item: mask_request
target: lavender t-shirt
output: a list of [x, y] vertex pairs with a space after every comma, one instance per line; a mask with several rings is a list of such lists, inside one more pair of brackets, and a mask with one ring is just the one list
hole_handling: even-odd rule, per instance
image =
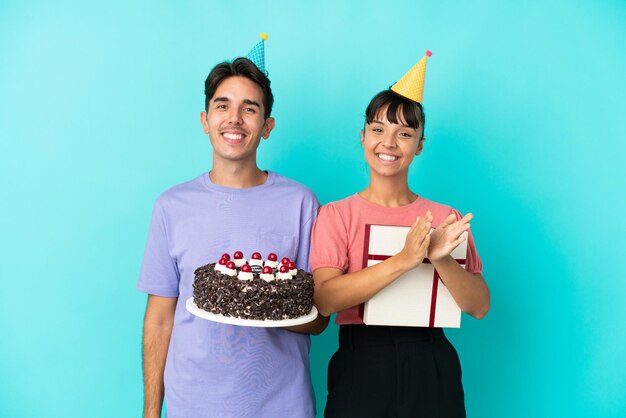
[[240, 249], [247, 258], [254, 250], [265, 256], [271, 252], [294, 259], [298, 267], [308, 270], [310, 235], [319, 204], [313, 193], [303, 185], [270, 171], [264, 185], [243, 189], [233, 189], [212, 184], [207, 173], [188, 182], [177, 185], [163, 193], [155, 203], [143, 262], [137, 286], [140, 291], [159, 296], [178, 297], [172, 334], [165, 369], [165, 402], [168, 417], [238, 417], [311, 417], [315, 416], [314, 397], [310, 379], [309, 352], [310, 336], [275, 328], [257, 328], [226, 325], [205, 320], [191, 315], [185, 308], [185, 301], [192, 296], [194, 272], [197, 267], [217, 261], [223, 252], [231, 254]]

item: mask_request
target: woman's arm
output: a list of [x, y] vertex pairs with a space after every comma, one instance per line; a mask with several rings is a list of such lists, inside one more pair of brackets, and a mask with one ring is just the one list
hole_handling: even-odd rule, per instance
[[450, 255], [453, 249], [457, 247], [465, 238], [462, 234], [470, 228], [469, 222], [474, 216], [470, 213], [457, 221], [455, 214], [450, 214], [432, 233], [428, 255], [430, 260], [461, 310], [478, 319], [482, 319], [490, 309], [490, 294], [486, 282], [481, 274], [468, 272], [461, 267]]
[[359, 271], [345, 274], [341, 269], [327, 267], [316, 269], [313, 273], [315, 284], [315, 291], [314, 296], [315, 304], [322, 315], [327, 316], [345, 309], [352, 307], [369, 300], [377, 293], [407, 271], [416, 267], [421, 263], [426, 254], [430, 240], [429, 235], [432, 219], [432, 213], [428, 212], [424, 217], [418, 217], [408, 233], [403, 249], [397, 254], [382, 262]]

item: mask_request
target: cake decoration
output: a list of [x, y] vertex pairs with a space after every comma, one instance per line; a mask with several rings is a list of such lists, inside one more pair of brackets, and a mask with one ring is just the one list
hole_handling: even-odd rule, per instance
[[236, 251], [233, 255], [235, 266], [235, 267], [240, 268], [246, 263], [246, 260], [245, 260], [242, 252], [240, 251]]
[[269, 253], [264, 265], [269, 267], [274, 268], [276, 267], [278, 263], [277, 262], [278, 258], [276, 254], [274, 253]]
[[261, 266], [263, 265], [263, 261], [260, 253], [258, 252], [253, 252], [249, 261], [249, 264], [252, 266]]
[[292, 275], [290, 274], [288, 266], [284, 264], [282, 264], [276, 276], [276, 279], [284, 280], [291, 279]]
[[226, 264], [228, 263], [228, 259], [222, 256], [215, 268], [218, 271], [225, 274], [225, 272]]
[[273, 270], [270, 266], [266, 265], [267, 266], [264, 266], [260, 275], [260, 278], [268, 282], [274, 280], [275, 278], [273, 271]]
[[289, 273], [293, 276], [295, 276], [297, 274], [298, 270], [297, 270], [295, 262], [292, 261], [288, 263]]
[[240, 271], [238, 275], [238, 278], [245, 281], [249, 280], [253, 280], [253, 275], [251, 266], [247, 264], [243, 264], [245, 265], [242, 265]]
[[269, 320], [278, 320], [298, 318], [309, 314], [313, 307], [313, 283], [312, 274], [297, 268], [294, 262], [285, 257], [281, 258], [281, 267], [276, 268], [278, 257], [274, 252], [269, 254], [264, 264], [260, 253], [253, 252], [249, 261], [238, 268], [235, 264], [237, 259], [243, 259], [243, 254], [233, 254], [232, 261], [229, 254], [223, 255], [217, 263], [211, 263], [196, 269], [193, 287], [193, 301], [198, 308], [214, 314], [244, 319]]
[[235, 263], [232, 261], [228, 261], [226, 265], [226, 267], [223, 272], [225, 274], [232, 277], [237, 275]]

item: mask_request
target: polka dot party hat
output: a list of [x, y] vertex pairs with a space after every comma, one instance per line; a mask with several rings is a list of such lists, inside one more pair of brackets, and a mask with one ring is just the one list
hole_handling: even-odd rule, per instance
[[265, 54], [264, 43], [266, 39], [267, 41], [268, 35], [263, 32], [260, 36], [261, 40], [250, 50], [246, 57], [252, 61], [262, 73], [267, 74], [265, 67]]

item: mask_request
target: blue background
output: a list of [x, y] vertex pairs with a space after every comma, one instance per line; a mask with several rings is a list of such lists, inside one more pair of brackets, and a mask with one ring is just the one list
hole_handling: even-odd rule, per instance
[[[621, 1], [358, 1], [178, 1], [87, 2], [0, 1], [0, 296], [0, 417], [136, 417], [142, 406], [141, 363], [141, 329], [146, 297], [135, 290], [153, 201], [162, 190], [209, 170], [212, 150], [197, 118], [203, 106], [203, 81], [214, 63], [247, 53], [263, 30], [269, 33], [265, 57], [276, 98], [276, 129], [259, 150], [260, 167], [277, 171], [312, 187], [323, 204], [365, 188], [368, 177], [359, 142], [365, 105], [376, 92], [388, 87], [431, 48], [425, 94], [427, 142], [423, 154], [414, 162], [409, 179], [414, 192], [475, 214], [473, 228], [492, 295], [491, 313], [481, 322], [464, 316], [462, 329], [448, 332], [462, 358], [468, 417], [626, 417], [626, 311], [624, 189], [626, 66], [626, 5]], [[319, 412], [324, 409], [326, 364], [337, 343], [335, 325], [313, 340], [312, 365]]]

